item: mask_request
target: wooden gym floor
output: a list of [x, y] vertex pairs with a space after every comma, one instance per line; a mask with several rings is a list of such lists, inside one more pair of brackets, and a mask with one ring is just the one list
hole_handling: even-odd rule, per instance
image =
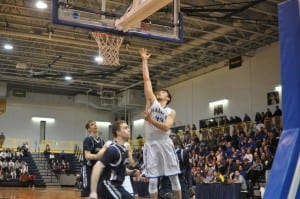
[[31, 189], [33, 188], [17, 187], [0, 187], [0, 199], [70, 199], [80, 199], [80, 190], [72, 188], [37, 188]]
[[[17, 187], [0, 187], [0, 199], [81, 199], [80, 195], [80, 191], [79, 189], [69, 188], [37, 188], [31, 189], [33, 188]], [[141, 199], [143, 198], [138, 198]]]

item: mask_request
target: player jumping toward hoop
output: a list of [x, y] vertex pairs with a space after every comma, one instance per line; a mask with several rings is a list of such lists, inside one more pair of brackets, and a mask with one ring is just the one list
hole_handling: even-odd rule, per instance
[[180, 172], [179, 165], [172, 140], [169, 137], [170, 129], [175, 121], [176, 111], [166, 106], [171, 102], [171, 96], [168, 90], [164, 89], [159, 90], [155, 95], [153, 92], [152, 86], [149, 74], [148, 63], [149, 55], [145, 48], [140, 49], [140, 53], [142, 60], [142, 65], [144, 84], [144, 91], [146, 99], [146, 105], [144, 113], [145, 125], [145, 133], [144, 158], [144, 168], [143, 172], [149, 179], [149, 191], [151, 199], [158, 199], [158, 178], [161, 176], [169, 176], [172, 185], [172, 189], [176, 198], [177, 199], [181, 199], [181, 188], [178, 176]]

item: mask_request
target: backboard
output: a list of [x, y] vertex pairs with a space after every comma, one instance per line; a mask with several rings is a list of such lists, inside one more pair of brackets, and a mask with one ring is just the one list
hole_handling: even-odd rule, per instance
[[[169, 3], [141, 21], [137, 21], [136, 24], [130, 24], [130, 27], [125, 30], [116, 29], [116, 21], [120, 20], [127, 13], [132, 9], [131, 4], [123, 3], [128, 1], [117, 1], [99, 0], [97, 5], [93, 4], [92, 2], [88, 3], [90, 1], [60, 0], [53, 0], [52, 18], [52, 22], [56, 24], [66, 25], [74, 27], [85, 28], [94, 31], [106, 32], [109, 33], [124, 36], [128, 35], [131, 36], [136, 36], [146, 38], [179, 43], [183, 41], [183, 16], [180, 10], [179, 0], [169, 0]], [[152, 3], [151, 9], [155, 3], [153, 2], [158, 0], [141, 0], [139, 1]], [[134, 18], [139, 17], [146, 12], [135, 12]], [[148, 11], [150, 8], [143, 8]]]

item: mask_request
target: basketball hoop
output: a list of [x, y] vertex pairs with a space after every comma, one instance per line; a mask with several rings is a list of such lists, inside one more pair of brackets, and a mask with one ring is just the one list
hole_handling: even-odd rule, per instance
[[103, 56], [103, 61], [104, 62], [100, 63], [101, 61], [97, 62], [100, 64], [109, 65], [117, 66], [115, 65], [120, 65], [119, 60], [119, 50], [121, 45], [123, 41], [123, 37], [111, 35], [106, 33], [98, 32], [92, 32], [92, 35], [96, 41], [98, 45], [99, 51], [99, 55], [102, 56]]

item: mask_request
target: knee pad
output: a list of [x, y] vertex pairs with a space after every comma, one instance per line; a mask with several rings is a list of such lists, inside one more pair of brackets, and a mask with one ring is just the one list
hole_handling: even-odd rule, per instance
[[149, 193], [152, 194], [158, 192], [158, 178], [150, 178], [149, 181]]
[[176, 176], [169, 176], [170, 182], [171, 180], [172, 190], [175, 191], [180, 191], [181, 190], [181, 186], [179, 180], [178, 175], [174, 175]]

